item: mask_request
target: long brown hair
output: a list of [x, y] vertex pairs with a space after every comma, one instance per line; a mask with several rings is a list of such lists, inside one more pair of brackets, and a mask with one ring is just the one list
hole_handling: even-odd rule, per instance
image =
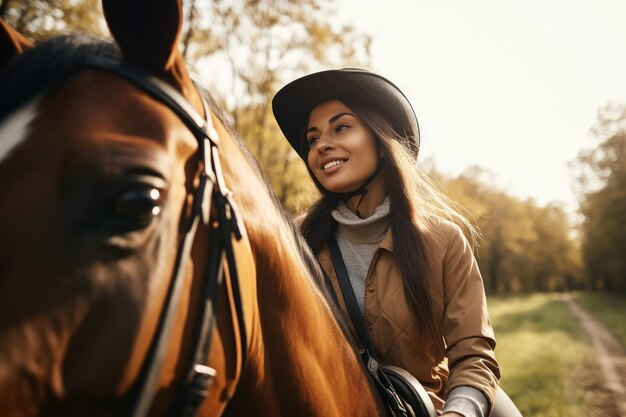
[[[342, 98], [338, 99], [354, 112], [373, 132], [382, 152], [384, 163], [381, 171], [390, 200], [390, 214], [389, 219], [393, 241], [393, 255], [402, 277], [406, 301], [436, 343], [443, 343], [441, 338], [440, 323], [435, 323], [432, 313], [433, 295], [428, 290], [428, 283], [430, 267], [428, 251], [423, 238], [423, 231], [431, 224], [443, 219], [457, 224], [467, 231], [473, 243], [480, 235], [478, 230], [464, 215], [464, 209], [446, 197], [417, 165], [416, 156], [409, 145], [412, 138], [399, 133], [386, 118], [370, 105], [354, 100]], [[309, 173], [323, 196], [316, 202], [307, 213], [302, 223], [301, 228], [306, 240], [316, 254], [323, 248], [329, 237], [335, 233], [337, 224], [330, 214], [337, 204], [337, 198], [327, 194], [309, 169]], [[305, 135], [302, 146], [307, 146]]]

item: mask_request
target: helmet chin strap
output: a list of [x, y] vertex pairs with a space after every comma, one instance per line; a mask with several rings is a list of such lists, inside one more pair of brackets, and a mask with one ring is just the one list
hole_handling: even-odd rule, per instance
[[384, 163], [384, 159], [380, 158], [378, 162], [376, 170], [355, 190], [344, 193], [337, 193], [325, 190], [328, 195], [335, 198], [339, 199], [347, 203], [349, 199], [360, 194], [361, 198], [359, 200], [355, 209], [355, 213], [360, 219], [362, 216], [358, 209], [361, 203], [368, 192], [367, 186], [373, 181], [380, 171]]

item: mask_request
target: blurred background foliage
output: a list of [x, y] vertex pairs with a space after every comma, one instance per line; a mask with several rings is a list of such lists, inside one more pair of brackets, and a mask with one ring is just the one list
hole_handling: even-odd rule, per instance
[[[626, 122], [626, 103], [606, 103], [598, 109], [597, 120], [590, 130], [594, 142], [571, 163], [575, 186], [579, 195], [580, 209], [574, 219], [559, 202], [541, 206], [532, 200], [514, 197], [496, 185], [493, 175], [478, 166], [470, 168], [457, 177], [445, 176], [426, 160], [423, 164], [450, 197], [465, 206], [482, 231], [484, 238], [476, 249], [487, 292], [492, 294], [573, 289], [593, 289], [626, 292]], [[305, 0], [294, 2], [287, 0], [197, 0], [186, 2], [184, 31], [180, 44], [187, 60], [201, 83], [212, 89], [266, 172], [278, 197], [287, 210], [295, 214], [304, 211], [318, 196], [303, 164], [284, 139], [272, 116], [271, 100], [275, 92], [288, 81], [307, 72], [329, 67], [368, 66], [370, 39], [366, 34], [356, 32], [348, 23], [336, 20], [333, 0]], [[0, 4], [0, 16], [28, 37], [36, 41], [68, 31], [88, 32], [97, 37], [107, 37], [98, 0], [2, 0]]]
[[90, 33], [99, 37], [105, 36], [106, 30], [102, 17], [101, 0], [1, 0], [0, 5], [0, 16], [12, 26], [28, 38], [34, 41], [45, 40], [52, 36], [71, 31], [77, 31]]

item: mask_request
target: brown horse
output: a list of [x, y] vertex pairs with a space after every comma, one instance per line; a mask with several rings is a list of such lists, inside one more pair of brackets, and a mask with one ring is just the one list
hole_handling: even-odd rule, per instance
[[[54, 39], [31, 50], [26, 40], [3, 24], [0, 36], [0, 276], [0, 416], [70, 416], [171, 415], [180, 398], [187, 399], [190, 363], [211, 386], [196, 398], [198, 415], [337, 416], [383, 416], [384, 409], [340, 323], [326, 301], [321, 273], [292, 223], [277, 205], [258, 168], [216, 107], [205, 111], [202, 95], [192, 82], [177, 47], [181, 24], [181, 4], [177, 1], [103, 1], [107, 23], [117, 45], [71, 36]], [[148, 87], [129, 78], [144, 73], [155, 79], [147, 83], [176, 93], [147, 93]], [[93, 64], [99, 60], [136, 68], [127, 75]], [[167, 97], [184, 96], [184, 115], [174, 109]], [[203, 298], [211, 284], [217, 296]], [[211, 281], [216, 264], [221, 280]], [[200, 318], [204, 316], [215, 320], [213, 328]], [[220, 234], [225, 225], [240, 230]], [[201, 192], [204, 183], [210, 192]]]

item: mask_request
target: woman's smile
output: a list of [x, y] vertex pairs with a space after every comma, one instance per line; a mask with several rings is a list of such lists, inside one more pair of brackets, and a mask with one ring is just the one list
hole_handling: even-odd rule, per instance
[[375, 172], [378, 166], [379, 153], [374, 135], [370, 128], [344, 104], [338, 100], [332, 100], [317, 105], [310, 114], [307, 129], [307, 142], [310, 146], [307, 160], [312, 172], [324, 188], [334, 193], [344, 193], [356, 190]]
[[322, 167], [322, 170], [326, 173], [324, 174], [329, 174], [335, 172], [342, 167], [342, 165], [348, 160], [344, 159], [336, 159], [329, 162], [324, 163]]

